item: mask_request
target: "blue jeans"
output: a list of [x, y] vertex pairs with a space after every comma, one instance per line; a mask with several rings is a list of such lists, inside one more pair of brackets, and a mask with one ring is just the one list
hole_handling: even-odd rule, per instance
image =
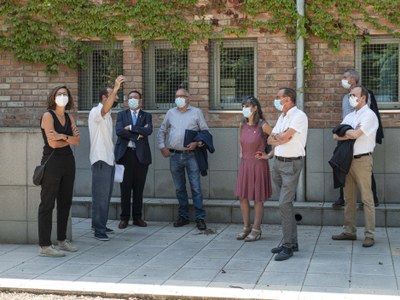
[[188, 177], [191, 189], [196, 219], [205, 219], [205, 211], [203, 207], [203, 198], [201, 190], [200, 171], [193, 151], [189, 153], [184, 153], [180, 154], [176, 153], [170, 153], [170, 169], [176, 190], [176, 194], [179, 204], [179, 215], [185, 218], [189, 218], [188, 201], [188, 194], [186, 188], [185, 168]]
[[109, 165], [103, 161], [96, 161], [92, 166], [92, 226], [97, 234], [105, 234], [106, 230], [106, 226], [108, 218], [110, 201], [113, 189], [115, 167]]

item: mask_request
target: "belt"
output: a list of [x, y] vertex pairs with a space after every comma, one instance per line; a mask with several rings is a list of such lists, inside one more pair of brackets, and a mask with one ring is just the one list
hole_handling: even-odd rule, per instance
[[296, 157], [285, 157], [275, 156], [276, 159], [283, 162], [291, 162], [297, 160], [299, 160], [303, 158], [302, 156]]
[[368, 156], [372, 155], [372, 152], [367, 152], [369, 153], [364, 153], [356, 155], [353, 156], [354, 159], [358, 159], [364, 156]]
[[194, 150], [181, 150], [169, 149], [169, 152], [174, 153], [180, 154], [184, 154], [194, 152]]

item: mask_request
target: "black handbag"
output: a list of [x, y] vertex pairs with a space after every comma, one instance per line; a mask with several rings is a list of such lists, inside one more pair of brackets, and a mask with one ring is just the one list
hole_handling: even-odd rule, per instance
[[43, 178], [45, 170], [46, 163], [48, 162], [54, 152], [54, 149], [53, 151], [48, 158], [44, 163], [35, 167], [34, 173], [32, 178], [34, 185], [38, 186], [41, 185]]

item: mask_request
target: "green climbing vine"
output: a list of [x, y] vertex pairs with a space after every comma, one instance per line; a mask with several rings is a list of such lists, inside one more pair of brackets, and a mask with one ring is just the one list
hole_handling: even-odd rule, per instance
[[[85, 41], [99, 39], [106, 42], [111, 42], [119, 35], [130, 36], [136, 45], [145, 46], [147, 41], [160, 38], [168, 40], [175, 48], [185, 48], [195, 41], [222, 37], [226, 35], [244, 36], [250, 29], [265, 33], [282, 33], [295, 40], [297, 33], [305, 38], [315, 36], [328, 43], [332, 49], [338, 49], [341, 42], [361, 36], [367, 41], [371, 30], [378, 30], [400, 37], [400, 0], [354, 0], [350, 1], [336, 0], [305, 0], [305, 16], [301, 16], [296, 12], [296, 0], [134, 0], [62, 0], [0, 0], [0, 50], [12, 52], [18, 60], [36, 63], [44, 63], [50, 73], [57, 72], [60, 65], [66, 65], [73, 68], [84, 63], [83, 55], [88, 49]], [[306, 53], [305, 63], [311, 62], [310, 54]]]

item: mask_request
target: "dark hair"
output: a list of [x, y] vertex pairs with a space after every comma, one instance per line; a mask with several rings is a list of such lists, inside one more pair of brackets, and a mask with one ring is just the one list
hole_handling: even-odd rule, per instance
[[356, 86], [352, 89], [356, 88], [360, 88], [361, 90], [361, 97], [364, 96], [365, 96], [366, 102], [367, 104], [369, 93], [368, 89], [363, 86], [359, 85]]
[[139, 95], [139, 99], [142, 99], [142, 95], [139, 91], [135, 90], [130, 91], [127, 95], [128, 95], [128, 98], [131, 93], [135, 93]]
[[106, 88], [102, 88], [99, 92], [99, 102], [102, 102], [102, 97], [105, 96], [108, 98], [108, 89], [112, 89], [109, 87], [104, 87]]
[[69, 89], [64, 85], [62, 86], [58, 86], [54, 88], [51, 91], [48, 97], [47, 102], [47, 109], [55, 110], [56, 106], [55, 100], [58, 90], [62, 89], [62, 88], [66, 89], [68, 96], [68, 102], [66, 106], [65, 105], [65, 110], [69, 110], [73, 108], [74, 108], [73, 98], [71, 93]]
[[349, 73], [351, 78], [354, 78], [356, 83], [358, 83], [359, 79], [359, 75], [357, 71], [355, 69], [351, 68], [347, 69], [346, 69], [344, 73]]
[[[250, 96], [242, 101], [242, 106], [249, 104], [254, 107], [257, 107], [257, 109], [256, 113], [254, 117], [254, 123], [257, 124], [262, 120], [264, 120], [264, 118], [260, 103], [259, 102], [256, 97]], [[247, 121], [247, 118], [243, 117], [242, 123], [242, 127]]]
[[294, 104], [296, 104], [296, 91], [294, 89], [285, 87], [286, 88], [281, 88], [282, 91], [283, 89], [283, 96], [285, 97], [289, 97], [290, 99], [293, 103]]

